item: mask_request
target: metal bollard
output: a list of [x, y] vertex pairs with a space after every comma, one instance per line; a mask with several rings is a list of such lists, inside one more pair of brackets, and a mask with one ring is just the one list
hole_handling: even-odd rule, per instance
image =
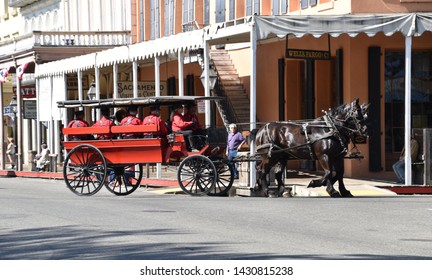
[[38, 151], [30, 150], [28, 153], [28, 162], [29, 166], [31, 169], [31, 171], [36, 171], [36, 164], [35, 159], [37, 152]]
[[59, 155], [55, 154], [51, 154], [49, 155], [50, 161], [50, 172], [57, 172], [57, 156]]

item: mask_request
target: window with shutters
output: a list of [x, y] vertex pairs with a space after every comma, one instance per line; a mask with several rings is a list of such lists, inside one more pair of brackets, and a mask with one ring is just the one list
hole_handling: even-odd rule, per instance
[[164, 7], [164, 35], [166, 36], [173, 35], [174, 33], [174, 0], [165, 0]]
[[159, 14], [160, 16], [159, 0], [151, 0], [150, 3], [150, 20], [151, 24], [150, 28], [151, 34], [150, 33], [152, 41], [154, 39], [160, 38], [160, 23]]
[[246, 3], [246, 15], [249, 16], [254, 14], [259, 15], [260, 13], [260, 0], [247, 0]]

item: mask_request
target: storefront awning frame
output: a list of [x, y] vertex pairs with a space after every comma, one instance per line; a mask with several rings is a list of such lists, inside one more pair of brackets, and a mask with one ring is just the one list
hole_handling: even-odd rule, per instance
[[[250, 94], [250, 130], [256, 129], [256, 46], [258, 41], [270, 39], [276, 37], [283, 38], [287, 36], [293, 36], [299, 38], [308, 35], [318, 38], [327, 34], [333, 37], [338, 37], [343, 34], [353, 37], [363, 34], [372, 37], [379, 33], [389, 36], [399, 32], [405, 36], [405, 81], [405, 135], [405, 145], [407, 149], [405, 160], [405, 166], [411, 166], [411, 160], [409, 151], [411, 134], [411, 59], [412, 37], [421, 35], [425, 32], [432, 32], [432, 13], [405, 13], [401, 14], [378, 14], [338, 15], [297, 15], [275, 16], [254, 16], [244, 24], [249, 26], [250, 57], [251, 61]], [[211, 45], [244, 41], [246, 33], [244, 29], [237, 28], [238, 33], [233, 32], [234, 28], [220, 25], [208, 27], [205, 36], [205, 44]], [[411, 168], [405, 168], [405, 184], [409, 185], [412, 181]], [[256, 182], [255, 166], [251, 166], [250, 182]], [[252, 143], [250, 152], [253, 153], [254, 148]]]

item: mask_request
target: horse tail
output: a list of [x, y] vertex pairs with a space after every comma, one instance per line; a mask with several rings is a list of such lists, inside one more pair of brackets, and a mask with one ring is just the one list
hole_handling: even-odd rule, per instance
[[250, 131], [250, 133], [247, 138], [248, 144], [249, 144], [253, 141], [255, 141], [257, 133], [259, 129], [255, 128], [257, 129], [252, 129], [254, 130]]

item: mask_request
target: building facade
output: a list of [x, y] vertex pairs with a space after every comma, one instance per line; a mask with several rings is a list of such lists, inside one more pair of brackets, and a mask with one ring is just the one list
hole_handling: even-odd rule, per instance
[[[406, 105], [405, 94], [407, 49], [412, 59], [410, 84], [412, 114], [409, 126], [413, 128], [430, 128], [430, 79], [432, 68], [430, 57], [431, 37], [428, 11], [432, 11], [432, 1], [396, 0], [279, 0], [272, 1], [246, 0], [235, 1], [189, 0], [131, 0], [130, 18], [132, 42], [127, 48], [116, 48], [91, 55], [59, 60], [36, 68], [36, 79], [47, 86], [60, 77], [60, 81], [67, 77], [81, 85], [80, 72], [95, 78], [99, 98], [120, 98], [119, 82], [132, 84], [132, 96], [138, 96], [138, 82], [166, 83], [166, 94], [185, 95], [208, 95], [209, 89], [201, 85], [200, 76], [208, 66], [218, 73], [218, 93], [227, 97], [230, 116], [227, 120], [210, 109], [200, 116], [207, 125], [223, 126], [232, 121], [241, 123], [243, 130], [250, 130], [268, 121], [306, 119], [322, 116], [322, 111], [357, 98], [362, 102], [371, 103], [372, 130], [370, 140], [356, 146], [366, 158], [360, 161], [350, 160], [345, 162], [346, 176], [372, 178], [394, 178], [391, 166], [398, 156], [405, 142], [406, 123], [405, 119]], [[312, 52], [325, 54], [325, 58], [286, 54], [290, 50], [300, 50], [307, 54]], [[295, 161], [288, 163], [293, 168], [312, 168]], [[84, 98], [78, 93], [62, 96], [67, 99]], [[58, 116], [58, 122], [64, 125], [70, 116]], [[52, 98], [52, 88], [44, 92]], [[414, 27], [408, 25], [414, 21]]]
[[[36, 105], [39, 93], [34, 75], [37, 65], [70, 57], [99, 51], [115, 46], [131, 44], [130, 32], [131, 28], [130, 16], [131, 12], [130, 1], [122, 0], [91, 1], [75, 0], [70, 1], [60, 0], [10, 0], [0, 3], [0, 11], [2, 15], [0, 21], [0, 68], [3, 77], [1, 91], [1, 107], [8, 107], [3, 118], [4, 123], [0, 135], [4, 144], [6, 137], [13, 137], [17, 146], [17, 154], [18, 170], [29, 163], [30, 154], [38, 151], [41, 142], [48, 143], [50, 150], [59, 153], [60, 148], [53, 140], [52, 133], [58, 130], [52, 117], [39, 119], [40, 107]], [[3, 151], [1, 165], [5, 168], [5, 157]], [[70, 94], [76, 94], [77, 89], [69, 88]], [[14, 106], [10, 108], [11, 101]]]

